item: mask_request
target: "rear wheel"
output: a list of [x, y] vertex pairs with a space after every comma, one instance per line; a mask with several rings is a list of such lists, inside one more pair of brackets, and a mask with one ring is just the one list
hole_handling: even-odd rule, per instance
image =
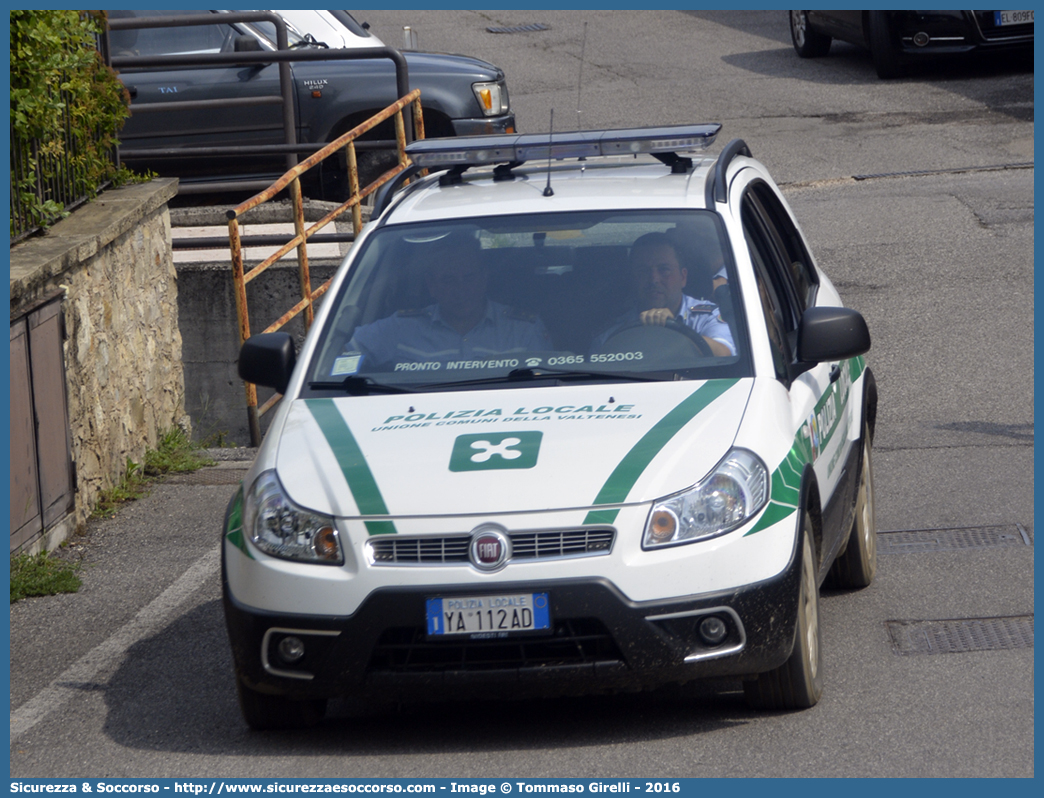
[[874, 65], [879, 78], [884, 79], [890, 79], [900, 77], [903, 72], [903, 64], [899, 47], [895, 41], [889, 26], [886, 12], [876, 11], [869, 12], [868, 29], [869, 44]]
[[251, 728], [259, 730], [299, 729], [314, 726], [321, 721], [326, 712], [326, 699], [295, 700], [282, 696], [276, 696], [258, 692], [245, 685], [237, 674], [236, 680], [240, 707], [243, 717]]
[[823, 687], [819, 617], [819, 593], [816, 581], [816, 572], [811, 535], [812, 527], [811, 516], [805, 511], [802, 532], [802, 560], [795, 641], [791, 656], [778, 668], [758, 675], [755, 680], [744, 682], [744, 690], [748, 704], [755, 709], [778, 710], [802, 709], [814, 706], [821, 696]]
[[829, 50], [832, 42], [831, 36], [814, 31], [810, 26], [806, 11], [790, 11], [790, 27], [794, 49], [801, 58], [809, 58], [825, 56]]
[[875, 577], [877, 558], [877, 548], [870, 432], [864, 425], [862, 464], [855, 506], [855, 516], [844, 553], [834, 561], [826, 581], [830, 587], [854, 589], [867, 587]]

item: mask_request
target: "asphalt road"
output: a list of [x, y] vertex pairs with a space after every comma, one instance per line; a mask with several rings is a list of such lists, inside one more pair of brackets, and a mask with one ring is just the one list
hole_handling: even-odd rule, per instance
[[[783, 12], [410, 11], [357, 11], [389, 45], [399, 44], [402, 24], [415, 27], [422, 48], [476, 54], [504, 67], [522, 131], [547, 130], [553, 108], [556, 130], [713, 121], [725, 124], [720, 143], [742, 136], [779, 181], [819, 260], [850, 304], [866, 315], [874, 342], [869, 359], [881, 389], [875, 455], [877, 520], [882, 533], [878, 579], [863, 592], [824, 592], [822, 604], [826, 689], [820, 705], [801, 713], [753, 714], [730, 683], [620, 696], [535, 702], [420, 704], [373, 712], [336, 704], [320, 728], [303, 733], [251, 734], [239, 718], [220, 602], [216, 555], [220, 520], [242, 462], [162, 485], [114, 519], [94, 523], [81, 547], [84, 585], [79, 594], [24, 601], [11, 607], [11, 776], [306, 776], [753, 777], [766, 776], [1027, 777], [1033, 771], [1033, 63], [1009, 59], [932, 66], [900, 81], [879, 82], [867, 54], [841, 44], [822, 61], [798, 60], [791, 49]], [[550, 30], [513, 34], [488, 34], [486, 27], [544, 23]]]

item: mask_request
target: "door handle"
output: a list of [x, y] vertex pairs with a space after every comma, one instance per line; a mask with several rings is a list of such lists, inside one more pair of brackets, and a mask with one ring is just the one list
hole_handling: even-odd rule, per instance
[[137, 95], [138, 91], [135, 86], [127, 86], [126, 89], [131, 99], [134, 99]]

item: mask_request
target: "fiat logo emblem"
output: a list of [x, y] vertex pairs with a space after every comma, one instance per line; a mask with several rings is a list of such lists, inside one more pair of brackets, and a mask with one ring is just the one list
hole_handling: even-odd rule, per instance
[[472, 535], [469, 550], [469, 560], [476, 569], [489, 572], [497, 570], [505, 566], [510, 556], [510, 539], [499, 529], [487, 527], [476, 529]]

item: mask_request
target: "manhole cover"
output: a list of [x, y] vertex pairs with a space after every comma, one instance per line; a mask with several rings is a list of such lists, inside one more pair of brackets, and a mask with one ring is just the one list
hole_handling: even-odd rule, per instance
[[1030, 545], [1030, 538], [1019, 525], [1006, 525], [985, 527], [882, 532], [878, 532], [878, 553], [889, 554], [1005, 546], [1017, 546]]
[[503, 27], [486, 27], [487, 32], [498, 34], [509, 34], [527, 32], [550, 30], [550, 26], [540, 23], [534, 23], [531, 24]]
[[989, 650], [1002, 650], [1033, 647], [1033, 615], [1008, 617], [913, 621], [887, 621], [886, 625], [896, 653], [903, 655], [954, 653]]

